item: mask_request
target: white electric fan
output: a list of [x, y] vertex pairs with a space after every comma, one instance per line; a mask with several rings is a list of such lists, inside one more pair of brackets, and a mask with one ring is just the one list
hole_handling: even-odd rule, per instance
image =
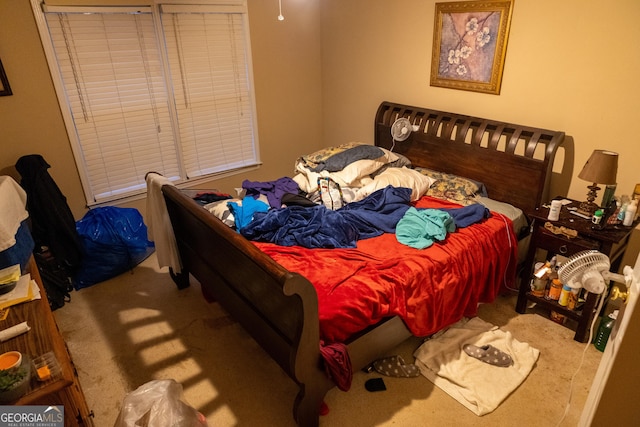
[[400, 142], [406, 140], [409, 136], [412, 130], [412, 125], [409, 119], [401, 117], [395, 120], [391, 127], [391, 134], [394, 141]]
[[397, 118], [391, 126], [391, 135], [393, 140], [393, 144], [391, 148], [392, 152], [396, 142], [401, 142], [407, 140], [413, 130], [417, 130], [418, 126], [413, 126], [410, 120], [406, 118], [402, 117], [401, 118]]
[[610, 260], [606, 255], [594, 250], [586, 250], [575, 254], [562, 264], [558, 271], [558, 275], [562, 283], [566, 284], [572, 288], [583, 288], [589, 292], [599, 294], [603, 293], [606, 288], [606, 283], [613, 281], [624, 284], [629, 287], [632, 280], [633, 271], [630, 267], [626, 266], [623, 271], [624, 275], [613, 273], [609, 271], [610, 267]]

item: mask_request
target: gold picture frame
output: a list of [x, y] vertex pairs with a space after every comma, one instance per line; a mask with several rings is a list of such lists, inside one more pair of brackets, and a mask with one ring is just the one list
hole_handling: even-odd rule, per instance
[[5, 72], [2, 63], [0, 59], [0, 96], [7, 96], [12, 95], [12, 92]]
[[464, 1], [441, 3], [436, 3], [432, 59], [430, 84], [432, 86], [494, 94], [498, 95], [500, 92], [514, 0], [503, 0], [501, 1]]

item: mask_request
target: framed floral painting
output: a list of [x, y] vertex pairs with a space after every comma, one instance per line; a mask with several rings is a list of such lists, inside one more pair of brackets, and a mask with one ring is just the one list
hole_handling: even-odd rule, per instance
[[436, 3], [430, 85], [434, 86], [494, 94], [500, 94], [502, 77], [513, 6], [513, 0], [501, 1], [469, 1]]

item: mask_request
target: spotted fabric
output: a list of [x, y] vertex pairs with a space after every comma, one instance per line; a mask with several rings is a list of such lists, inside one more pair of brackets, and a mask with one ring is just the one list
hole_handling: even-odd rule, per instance
[[374, 369], [379, 373], [387, 376], [396, 377], [416, 377], [420, 375], [420, 372], [417, 366], [413, 364], [406, 364], [401, 356], [393, 356], [377, 360], [373, 364]]
[[508, 367], [512, 365], [513, 361], [510, 355], [490, 345], [487, 345], [479, 347], [471, 344], [465, 344], [463, 349], [467, 355], [486, 363], [500, 367]]

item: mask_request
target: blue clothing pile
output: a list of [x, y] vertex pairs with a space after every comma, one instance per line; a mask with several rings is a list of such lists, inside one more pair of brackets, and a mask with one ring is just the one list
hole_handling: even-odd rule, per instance
[[272, 209], [267, 212], [256, 212], [252, 221], [239, 231], [242, 235], [251, 240], [271, 242], [283, 246], [301, 246], [309, 248], [355, 248], [357, 240], [378, 236], [386, 232], [393, 233], [398, 222], [410, 207], [411, 189], [388, 186], [373, 193], [361, 201], [351, 203], [341, 209], [333, 211], [321, 205], [310, 207], [293, 206], [280, 209]]

